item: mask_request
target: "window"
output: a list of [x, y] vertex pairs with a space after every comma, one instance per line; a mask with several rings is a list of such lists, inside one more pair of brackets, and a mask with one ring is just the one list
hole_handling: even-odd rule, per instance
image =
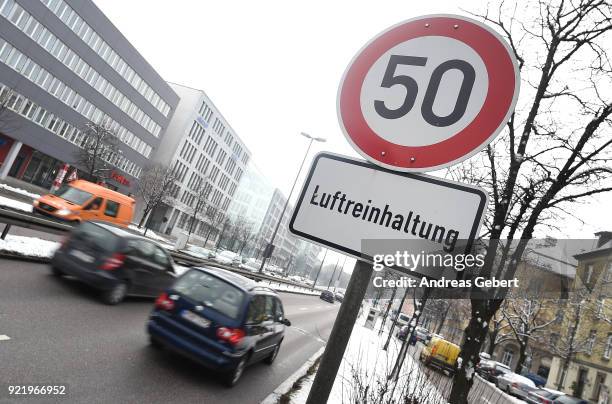
[[275, 303], [275, 309], [274, 317], [276, 322], [280, 322], [284, 320], [284, 313], [283, 309], [282, 304], [279, 299], [275, 298], [274, 297]]
[[252, 298], [249, 308], [247, 316], [247, 323], [254, 324], [258, 324], [264, 321], [266, 313], [266, 300], [264, 295], [257, 295]]
[[585, 283], [590, 285], [593, 272], [593, 264], [588, 264], [586, 268], [586, 272]]
[[113, 217], [117, 217], [118, 212], [120, 204], [114, 201], [108, 200], [107, 200], [105, 209], [104, 214], [107, 216]]
[[610, 359], [612, 355], [612, 334], [609, 334], [605, 345], [604, 350], [603, 357], [606, 359]]
[[507, 366], [510, 366], [512, 362], [513, 356], [513, 352], [509, 349], [505, 349], [502, 357], [501, 362]]
[[155, 245], [155, 249], [153, 257], [153, 261], [157, 264], [162, 265], [164, 270], [169, 268], [170, 264], [169, 259], [165, 252], [159, 247]]
[[589, 338], [587, 342], [587, 350], [588, 354], [592, 354], [592, 351], [595, 345], [597, 331], [595, 330], [591, 330], [589, 336]]
[[99, 210], [103, 202], [103, 200], [101, 197], [97, 197], [89, 203], [82, 209], [85, 210]]

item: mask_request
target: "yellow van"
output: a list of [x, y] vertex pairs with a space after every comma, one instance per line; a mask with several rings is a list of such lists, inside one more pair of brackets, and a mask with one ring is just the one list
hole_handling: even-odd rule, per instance
[[432, 337], [430, 341], [425, 345], [420, 354], [420, 361], [424, 363], [427, 366], [431, 365], [432, 366], [437, 367], [443, 370], [447, 370], [452, 374], [456, 369], [457, 361], [460, 351], [459, 346], [439, 337]]
[[71, 222], [77, 222], [93, 220], [109, 222], [125, 227], [132, 221], [134, 213], [135, 199], [97, 184], [83, 180], [77, 180], [62, 186], [56, 193], [44, 195], [33, 202], [34, 212]]

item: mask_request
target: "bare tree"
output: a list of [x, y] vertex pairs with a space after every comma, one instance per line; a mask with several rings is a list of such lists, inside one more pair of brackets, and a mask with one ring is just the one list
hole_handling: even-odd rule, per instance
[[226, 221], [226, 215], [219, 207], [211, 206], [209, 205], [206, 211], [206, 216], [208, 219], [208, 227], [205, 241], [203, 246], [207, 247], [206, 246], [212, 235], [214, 240], [214, 236], [218, 231], [219, 227]]
[[103, 121], [98, 123], [90, 122], [86, 123], [83, 131], [85, 135], [84, 141], [76, 153], [76, 165], [84, 168], [84, 171], [90, 179], [95, 182], [103, 182], [109, 179], [114, 168], [112, 162], [116, 160], [120, 154], [118, 146], [118, 139], [115, 132], [110, 127], [107, 121]]
[[[609, 88], [612, 69], [606, 50], [612, 23], [612, 6], [604, 0], [579, 0], [571, 2], [559, 0], [552, 2], [536, 1], [529, 7], [501, 3], [494, 7], [495, 13], [476, 15], [497, 28], [506, 38], [519, 63], [523, 80], [522, 96], [503, 133], [479, 155], [449, 172], [451, 177], [482, 186], [491, 194], [490, 215], [485, 222], [489, 243], [482, 275], [486, 277], [503, 274], [508, 278], [514, 275], [527, 243], [532, 237], [537, 226], [555, 227], [558, 218], [566, 214], [569, 205], [590, 196], [611, 190], [609, 161], [612, 138], [608, 134], [612, 109], [609, 93], [600, 90]], [[488, 322], [502, 304], [504, 295], [489, 299], [471, 298], [471, 318], [465, 330], [461, 353], [463, 366], [455, 373], [449, 402], [465, 404], [473, 381], [473, 371], [487, 328], [482, 326], [482, 321]], [[498, 240], [504, 237], [521, 239], [514, 250], [502, 245], [500, 257], [496, 257], [500, 247]]]
[[138, 225], [139, 229], [144, 224], [146, 219], [151, 212], [163, 203], [168, 203], [172, 200], [176, 187], [175, 182], [177, 178], [175, 171], [168, 167], [160, 164], [155, 164], [146, 168], [143, 175], [138, 182], [136, 190], [136, 195], [141, 198], [144, 204], [143, 213], [140, 221]]
[[194, 229], [194, 225], [198, 219], [198, 216], [204, 213], [207, 205], [208, 198], [212, 190], [212, 185], [208, 176], [204, 178], [205, 179], [200, 178], [194, 187], [196, 197], [195, 204], [193, 208], [192, 215], [189, 221], [188, 228], [188, 240]]
[[549, 300], [538, 299], [526, 297], [524, 298], [514, 298], [510, 297], [501, 308], [502, 315], [515, 340], [519, 343], [519, 358], [515, 368], [515, 372], [520, 374], [527, 355], [527, 350], [531, 342], [540, 342], [542, 336], [546, 335], [549, 327], [555, 322], [556, 318], [550, 316], [550, 310], [553, 306]]
[[256, 235], [254, 231], [254, 225], [251, 221], [246, 221], [241, 228], [238, 233], [238, 238], [240, 243], [238, 250], [238, 254], [242, 255], [244, 250], [254, 239]]

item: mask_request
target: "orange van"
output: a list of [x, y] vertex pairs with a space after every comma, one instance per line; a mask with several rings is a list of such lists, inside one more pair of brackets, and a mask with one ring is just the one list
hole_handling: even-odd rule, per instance
[[134, 213], [135, 199], [97, 184], [83, 180], [77, 180], [62, 186], [57, 192], [43, 196], [33, 202], [34, 212], [71, 222], [78, 222], [92, 220], [110, 222], [125, 227], [132, 221]]

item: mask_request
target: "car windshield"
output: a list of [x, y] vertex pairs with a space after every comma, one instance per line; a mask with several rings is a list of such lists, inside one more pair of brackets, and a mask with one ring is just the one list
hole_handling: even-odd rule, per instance
[[92, 197], [91, 193], [78, 189], [69, 185], [64, 185], [54, 194], [57, 196], [69, 202], [73, 203], [77, 205], [82, 205]]
[[407, 321], [409, 320], [409, 317], [408, 316], [404, 314], [400, 314], [399, 318], [402, 320]]
[[511, 370], [503, 366], [497, 365], [497, 370], [501, 372], [503, 374], [508, 374], [512, 373]]
[[239, 314], [245, 298], [244, 292], [227, 282], [213, 275], [199, 270], [191, 269], [178, 279], [173, 288], [177, 292], [181, 294], [221, 313], [233, 319], [238, 319]]
[[95, 245], [100, 248], [106, 251], [112, 251], [116, 250], [120, 239], [116, 235], [100, 226], [89, 222], [84, 222], [77, 228], [75, 236]]

